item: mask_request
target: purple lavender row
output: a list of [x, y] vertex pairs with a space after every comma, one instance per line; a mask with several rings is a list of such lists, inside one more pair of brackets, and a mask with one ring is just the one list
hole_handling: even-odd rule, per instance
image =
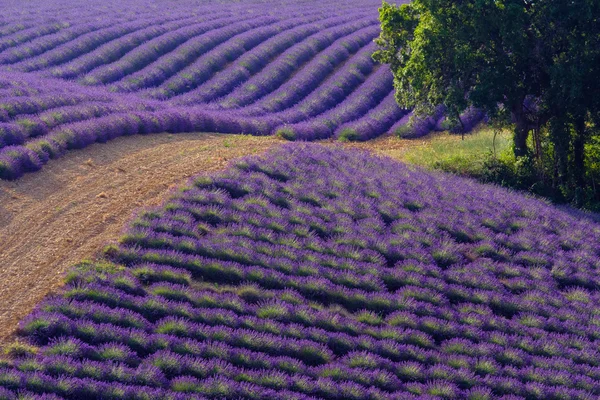
[[141, 400], [145, 399], [168, 400], [203, 400], [207, 397], [185, 393], [174, 393], [169, 390], [138, 385], [131, 385], [110, 383], [87, 378], [65, 377], [54, 377], [41, 373], [30, 373], [0, 369], [0, 395], [7, 399], [22, 399], [23, 389], [27, 389], [35, 397], [26, 397], [41, 400], [77, 399], [108, 399]]
[[79, 24], [70, 28], [67, 28], [57, 33], [38, 38], [30, 42], [0, 52], [0, 64], [14, 64], [27, 58], [41, 54], [54, 48], [77, 38], [82, 35], [109, 27], [115, 22], [111, 21], [103, 21], [99, 22], [89, 17], [90, 22]]
[[115, 62], [108, 64], [104, 64], [90, 71], [80, 78], [81, 83], [88, 85], [97, 85], [109, 83], [120, 79], [146, 66], [168, 52], [172, 51], [180, 45], [193, 38], [209, 31], [218, 29], [233, 23], [239, 22], [241, 17], [231, 17], [231, 13], [225, 12], [218, 15], [212, 16], [211, 21], [199, 22], [193, 23], [167, 33], [144, 43]]
[[278, 34], [242, 56], [237, 62], [220, 72], [212, 79], [206, 82], [195, 89], [175, 98], [174, 101], [179, 104], [196, 104], [209, 102], [224, 96], [249, 79], [255, 74], [267, 66], [270, 60], [290, 47], [323, 30], [348, 21], [348, 17], [331, 16], [320, 21], [312, 22]]
[[[356, 310], [365, 308], [376, 312], [389, 312], [401, 309], [405, 306], [396, 297], [380, 292], [379, 282], [374, 281], [352, 279], [348, 274], [335, 280], [342, 281], [344, 285], [331, 282], [325, 278], [309, 276], [297, 276], [289, 275], [267, 267], [248, 265], [232, 261], [223, 261], [192, 255], [185, 255], [175, 251], [151, 249], [137, 251], [133, 248], [122, 247], [116, 256], [122, 263], [137, 257], [145, 262], [150, 262], [167, 265], [172, 265], [190, 270], [197, 277], [201, 277], [209, 281], [238, 284], [245, 281], [253, 282], [267, 288], [273, 289], [292, 288], [307, 296], [313, 296], [321, 301], [328, 303], [339, 303], [350, 309]], [[361, 287], [365, 285], [370, 291], [351, 287], [356, 286]]]
[[[235, 38], [236, 42], [231, 43], [227, 42], [207, 53], [203, 55], [177, 74], [164, 82], [160, 82], [159, 88], [150, 91], [150, 96], [154, 98], [167, 98], [182, 92], [186, 92], [193, 89], [207, 80], [220, 69], [232, 62], [250, 48], [249, 46], [254, 47], [270, 37], [278, 34], [283, 30], [289, 29], [299, 24], [304, 24], [308, 21], [314, 22], [323, 17], [310, 14], [299, 18], [295, 18], [288, 21], [293, 25], [281, 25], [281, 23], [272, 27], [263, 28], [255, 32], [252, 31], [243, 33]], [[264, 32], [264, 36], [258, 32], [265, 29], [272, 32]], [[256, 49], [254, 49], [248, 54], [254, 54]], [[267, 62], [266, 59], [261, 62]]]
[[[428, 358], [422, 358], [420, 362], [412, 362], [417, 365], [424, 363], [420, 368], [428, 368], [426, 364], [435, 365], [445, 361], [450, 361], [449, 357], [462, 357], [468, 363], [463, 366], [473, 368], [481, 358], [488, 358], [492, 364], [496, 365], [496, 368], [503, 368], [499, 365], [507, 365], [513, 363], [517, 366], [527, 363], [540, 364], [547, 363], [548, 358], [541, 353], [535, 353], [530, 356], [521, 350], [495, 345], [485, 344], [479, 344], [461, 339], [453, 339], [442, 343], [442, 347], [447, 355], [443, 353], [437, 353], [427, 350]], [[40, 333], [46, 335], [34, 325], [43, 320], [50, 321], [54, 320], [57, 322], [62, 320], [61, 325], [54, 325], [53, 330], [54, 334], [64, 334], [70, 332], [81, 332], [78, 336], [87, 341], [91, 340], [95, 343], [109, 343], [106, 345], [99, 344], [94, 348], [80, 342], [73, 350], [69, 350], [68, 355], [90, 357], [96, 359], [102, 356], [97, 349], [102, 349], [108, 346], [123, 346], [117, 344], [117, 338], [124, 339], [126, 343], [139, 348], [138, 353], [143, 349], [138, 346], [142, 343], [138, 341], [127, 341], [127, 329], [117, 328], [112, 332], [101, 327], [104, 325], [95, 324], [82, 320], [70, 328], [67, 326], [74, 324], [63, 317], [55, 318], [51, 314], [37, 313], [34, 318], [29, 319], [29, 323], [25, 325], [25, 329], [31, 333]], [[400, 376], [403, 372], [398, 368], [398, 364], [380, 356], [372, 352], [374, 344], [359, 340], [357, 343], [359, 347], [369, 348], [369, 352], [362, 351], [362, 354], [376, 360], [378, 367]], [[563, 368], [571, 370], [573, 374], [582, 374], [597, 379], [600, 373], [598, 367], [585, 366], [579, 362], [574, 362], [571, 360], [562, 359], [556, 361], [557, 369], [559, 364]], [[173, 343], [168, 345], [180, 353], [187, 354], [193, 354], [197, 356], [214, 357], [216, 353], [209, 351], [202, 351], [197, 344], [190, 346], [193, 343], [188, 339], [183, 339], [183, 341], [188, 343], [187, 348], [177, 344], [181, 340], [172, 336], [168, 340]], [[175, 333], [180, 336], [183, 332], [191, 332], [192, 326], [183, 324], [183, 320], [176, 319], [174, 320], [164, 320], [159, 323], [159, 331]], [[153, 348], [165, 348], [161, 341], [167, 340], [168, 336], [156, 336], [143, 339], [146, 347]], [[357, 347], [346, 339], [338, 343], [341, 344], [345, 343], [347, 355], [342, 358], [349, 361], [357, 354], [351, 350]], [[244, 361], [242, 365], [253, 367], [266, 367], [265, 363], [269, 362], [270, 357], [263, 357], [264, 361], [256, 362], [252, 362]], [[120, 347], [124, 350], [120, 354], [121, 360], [126, 361], [128, 357], [136, 357], [125, 347]], [[537, 342], [529, 340], [529, 343], [525, 343], [521, 336], [520, 343], [530, 346], [544, 345], [548, 346], [550, 342]], [[229, 351], [236, 349], [224, 346], [231, 349], [226, 352], [221, 351], [219, 357], [231, 361], [236, 360], [231, 355], [224, 357]], [[92, 337], [84, 332], [95, 326], [95, 333]], [[404, 350], [418, 351], [418, 347], [404, 346]], [[408, 355], [401, 352], [394, 357], [400, 357], [405, 359]], [[58, 347], [56, 341], [49, 344], [49, 348]], [[208, 328], [205, 328], [202, 335], [210, 334]], [[223, 343], [213, 342], [209, 342], [222, 347]], [[501, 339], [505, 337], [501, 335], [495, 339]], [[227, 320], [226, 314], [222, 319], [223, 321]], [[390, 350], [389, 345], [387, 353], [391, 355]], [[215, 310], [214, 316], [218, 318], [218, 315]], [[146, 355], [149, 350], [142, 350]], [[244, 342], [244, 347], [249, 343]], [[260, 327], [260, 324], [251, 326], [256, 326]], [[261, 336], [257, 336], [257, 341]], [[254, 346], [259, 346], [257, 342]], [[413, 337], [416, 341], [417, 336]], [[109, 328], [110, 324], [105, 326]], [[372, 360], [369, 364], [373, 364]], [[369, 368], [373, 369], [373, 365]], [[270, 325], [263, 325], [266, 327]]]
[[[260, 213], [238, 210], [238, 204], [224, 203], [236, 210], [230, 213], [215, 213], [213, 204], [202, 208], [197, 201], [173, 200], [168, 203], [169, 211], [174, 213], [148, 220], [138, 217], [131, 226], [132, 237], [147, 238], [148, 235], [162, 235], [165, 240], [156, 239], [157, 247], [172, 245], [186, 239], [197, 240], [202, 239], [200, 235], [180, 220], [184, 217], [200, 220], [207, 225], [217, 219], [222, 223], [228, 223], [228, 229], [222, 229], [221, 234], [227, 239], [235, 237], [242, 241], [258, 241], [266, 243], [265, 252], [295, 261], [315, 262], [323, 266], [341, 271], [349, 271], [362, 275], [375, 275], [377, 270], [384, 262], [379, 253], [370, 249], [382, 250], [375, 242], [356, 243], [350, 235], [338, 236], [334, 243], [309, 234], [311, 229], [324, 222], [315, 216], [310, 220], [295, 213], [289, 213], [274, 206], [269, 207], [268, 212], [273, 214], [261, 217]], [[337, 235], [358, 229], [351, 223], [337, 219], [333, 222], [329, 221]], [[303, 254], [285, 247], [290, 244], [311, 250]], [[287, 202], [289, 208], [302, 207], [302, 203]], [[373, 220], [373, 224], [384, 224], [379, 221]], [[262, 226], [256, 227], [263, 221], [267, 222]], [[182, 250], [186, 244], [180, 243]]]
[[[177, 237], [196, 239], [204, 239], [193, 232], [189, 235], [181, 231], [183, 223], [177, 224], [184, 215], [207, 224], [226, 223], [229, 228], [220, 231], [223, 236], [239, 237], [240, 241], [253, 240], [284, 246], [290, 242], [292, 237], [289, 233], [293, 233], [298, 245], [310, 247], [311, 253], [307, 254], [323, 265], [340, 265], [340, 269], [359, 270], [364, 269], [367, 274], [370, 266], [362, 265], [354, 267], [348, 262], [370, 262], [378, 266], [383, 264], [380, 256], [377, 252], [362, 249], [370, 246], [375, 248], [377, 244], [368, 239], [363, 246], [354, 244], [350, 245], [341, 242], [340, 234], [347, 235], [358, 228], [352, 218], [363, 219], [366, 213], [376, 213], [369, 204], [360, 204], [349, 202], [339, 207], [354, 207], [362, 205], [369, 208], [358, 215], [333, 215], [326, 213], [308, 216], [296, 211], [307, 204], [327, 206], [328, 197], [317, 193], [301, 196], [299, 202], [288, 198], [284, 208], [273, 204], [260, 208], [240, 204], [231, 198], [227, 199], [221, 204], [206, 203], [199, 201], [207, 195], [205, 190], [193, 190], [189, 197], [181, 198], [174, 197], [168, 204], [169, 213], [150, 219], [139, 217], [132, 226], [132, 230], [152, 230], [158, 233], [171, 233]], [[221, 184], [218, 188], [233, 193], [243, 193], [265, 183], [257, 180], [248, 182], [243, 186]], [[303, 227], [319, 231], [319, 237], [302, 232]], [[373, 226], [381, 225], [383, 230], [384, 222], [375, 218], [369, 220]], [[274, 247], [266, 252], [275, 255], [286, 247]], [[290, 258], [301, 257], [301, 253], [286, 253], [281, 256]], [[320, 237], [328, 238], [335, 235], [339, 242], [333, 243]], [[215, 210], [215, 206], [220, 207], [232, 207], [232, 210]], [[276, 201], [268, 198], [267, 202]]]
[[[363, 275], [348, 271], [341, 271], [335, 268], [322, 267], [318, 262], [306, 262], [300, 267], [293, 265], [293, 260], [271, 256], [262, 256], [250, 253], [235, 257], [235, 261], [258, 266], [264, 266], [275, 271], [279, 271], [284, 275], [301, 275], [307, 277], [323, 277], [333, 283], [352, 288], [358, 288], [369, 292], [373, 291], [378, 292], [384, 289], [383, 283], [376, 277], [369, 274]], [[208, 251], [200, 253], [199, 247], [203, 245], [201, 241], [189, 239], [176, 240], [172, 235], [149, 233], [143, 232], [132, 232], [131, 236], [123, 239], [124, 244], [135, 244], [164, 249], [172, 249], [191, 253], [210, 254]], [[215, 253], [226, 250], [216, 248]], [[243, 246], [230, 251], [242, 250]], [[276, 249], [275, 245], [269, 248]]]
[[151, 106], [141, 103], [112, 104], [104, 102], [86, 102], [78, 105], [60, 107], [56, 109], [51, 109], [33, 117], [21, 118], [12, 123], [0, 123], [0, 148], [10, 145], [17, 145], [22, 144], [31, 138], [47, 135], [53, 129], [61, 125], [105, 116], [115, 113], [122, 113], [130, 111], [136, 111], [152, 110]]
[[[370, 389], [356, 382], [346, 379], [340, 379], [336, 382], [329, 377], [318, 377], [296, 374], [290, 375], [280, 371], [250, 370], [238, 367], [230, 364], [212, 360], [205, 360], [189, 357], [183, 357], [167, 352], [159, 352], [154, 359], [159, 363], [164, 365], [160, 359], [167, 360], [176, 360], [181, 366], [178, 373], [186, 378], [176, 378], [171, 381], [171, 387], [179, 387], [184, 388], [190, 393], [202, 384], [202, 380], [209, 378], [228, 378], [234, 381], [244, 380], [259, 386], [268, 387], [279, 391], [286, 390], [295, 391], [311, 395], [323, 396], [334, 399], [366, 398], [368, 392], [370, 396], [384, 397], [390, 393], [375, 387]], [[370, 383], [378, 378], [396, 383], [396, 385], [391, 384], [387, 387], [392, 390], [399, 390], [403, 386], [390, 374], [376, 373], [365, 373], [362, 377], [362, 381]], [[335, 389], [334, 382], [340, 384], [341, 389]], [[211, 371], [220, 371], [218, 375]], [[344, 368], [345, 372], [350, 369]]]
[[[284, 124], [291, 124], [305, 120], [309, 120], [331, 109], [345, 100], [349, 95], [359, 90], [373, 71], [375, 65], [371, 58], [373, 45], [370, 43], [340, 66], [331, 64], [331, 54], [324, 57], [308, 68], [281, 88], [250, 107], [244, 108], [239, 111], [240, 115], [250, 114], [270, 121], [271, 133], [275, 133], [277, 126]], [[335, 70], [337, 67], [337, 72], [321, 82], [313, 77], [322, 71], [326, 77], [328, 70]], [[343, 48], [337, 55], [343, 59], [347, 53]]]
[[82, 91], [79, 93], [70, 95], [66, 94], [56, 94], [36, 96], [31, 98], [15, 97], [1, 100], [0, 107], [5, 110], [10, 117], [27, 114], [35, 114], [48, 109], [76, 104], [87, 101], [99, 101], [108, 102], [112, 100], [110, 96], [105, 96], [95, 93], [89, 94]]
[[[314, 76], [327, 76], [327, 72], [335, 69], [337, 64], [349, 56], [348, 50], [343, 47], [334, 47], [313, 62], [280, 88], [252, 106], [226, 112], [211, 111], [207, 112], [202, 109], [190, 109], [190, 113], [196, 113], [204, 121], [200, 126], [200, 130], [237, 133], [266, 134], [274, 133], [276, 128], [284, 123], [291, 123], [310, 118], [335, 106], [360, 85], [365, 78], [364, 74], [370, 73], [375, 65], [371, 57], [371, 46], [368, 46], [347, 62], [352, 66], [346, 69], [342, 68], [333, 76], [328, 78], [321, 88], [312, 91], [321, 81]], [[359, 47], [362, 40], [368, 41], [371, 36], [371, 32], [359, 32], [360, 41], [354, 44]], [[275, 112], [287, 108], [308, 94], [301, 102], [290, 109], [279, 112]]]
[[104, 142], [123, 135], [166, 132], [197, 131], [193, 122], [183, 118], [180, 114], [169, 112], [156, 114], [151, 112], [130, 112], [126, 114], [120, 113], [111, 114], [91, 120], [67, 124], [41, 137], [27, 142], [25, 146], [11, 146], [0, 149], [0, 179], [17, 179], [25, 173], [39, 170], [49, 159], [60, 157], [66, 150], [83, 148], [95, 142]]
[[27, 72], [35, 71], [68, 62], [83, 54], [95, 49], [99, 46], [130, 33], [138, 31], [158, 22], [155, 17], [141, 17], [132, 22], [130, 21], [114, 25], [101, 30], [82, 35], [71, 41], [60, 46], [57, 46], [37, 56], [29, 58], [14, 64], [11, 68], [17, 70]]
[[[263, 94], [257, 102], [258, 95], [247, 99], [253, 103], [235, 111], [242, 115], [258, 115], [275, 113], [296, 105], [308, 95], [318, 96], [315, 91], [321, 89], [320, 84], [324, 87], [329, 87], [329, 93], [322, 93], [323, 97], [328, 98], [333, 95], [331, 91], [333, 86], [343, 90], [356, 84], [356, 80], [346, 75], [353, 74], [360, 75], [370, 73], [374, 65], [370, 57], [373, 47], [370, 43], [379, 28], [372, 26], [368, 26], [337, 40], [305, 65], [290, 79], [270, 93]], [[235, 95], [231, 94], [218, 104], [226, 107], [227, 99]], [[350, 64], [353, 68], [344, 68], [344, 62]], [[272, 67], [268, 66], [264, 72], [271, 72]], [[331, 77], [330, 74], [340, 68], [335, 76]], [[256, 79], [262, 79], [259, 74]]]
[[[31, 59], [24, 60], [16, 64], [13, 68], [23, 71], [30, 71], [42, 69], [69, 61], [74, 58], [95, 49], [99, 46], [118, 38], [120, 39], [125, 36], [131, 33], [131, 36], [138, 36], [140, 32], [151, 24], [155, 26], [168, 21], [179, 20], [186, 14], [180, 13], [175, 16], [171, 15], [163, 17], [159, 19], [150, 12], [151, 16], [141, 15], [136, 18], [135, 23], [131, 21], [113, 25], [101, 31], [96, 31], [82, 36], [74, 40]], [[202, 16], [206, 19], [209, 14], [217, 14], [218, 10], [211, 10]], [[194, 22], [198, 22], [199, 18], [194, 18]]]
[[49, 94], [66, 93], [76, 91], [80, 91], [80, 87], [58, 81], [45, 79], [33, 74], [25, 74], [17, 72], [3, 72], [0, 75], [0, 87], [4, 95], [3, 98], [10, 97], [24, 97], [41, 94]]
[[437, 106], [431, 115], [424, 117], [416, 117], [412, 112], [406, 115], [390, 128], [390, 132], [400, 137], [409, 139], [422, 137], [426, 135], [436, 128], [436, 126], [443, 116], [444, 110], [443, 106]]
[[[560, 332], [571, 332], [577, 335], [585, 335], [591, 338], [597, 337], [599, 332], [593, 330], [581, 331], [568, 324], [563, 324], [558, 319], [548, 318], [553, 315], [567, 315], [571, 312], [578, 314], [585, 311], [578, 310], [569, 310], [562, 305], [562, 312], [559, 308], [554, 309], [546, 307], [538, 307], [533, 309], [529, 306], [530, 310], [546, 317], [538, 320], [538, 325], [553, 331]], [[465, 333], [464, 327], [456, 326], [451, 328], [446, 324], [455, 320], [460, 320], [460, 315], [444, 316], [443, 312], [439, 312], [434, 308], [428, 312], [432, 315], [440, 316], [449, 321], [447, 322], [438, 321], [437, 323], [442, 323], [441, 330], [436, 334], [458, 336]], [[486, 316], [486, 322], [482, 322], [483, 325], [490, 324], [497, 329], [501, 329], [508, 333], [512, 333], [516, 332], [520, 334], [527, 331], [519, 319], [516, 319], [508, 325], [506, 321], [494, 320], [490, 320]], [[384, 274], [383, 278], [388, 285], [395, 285], [401, 287], [404, 285], [416, 284], [419, 277], [412, 282], [406, 275]], [[475, 297], [464, 296], [470, 291], [462, 289], [462, 292], [458, 290], [458, 286], [455, 284], [448, 286], [443, 292], [450, 298], [456, 299], [459, 295], [464, 297], [460, 300], [464, 302], [472, 301], [476, 301]], [[490, 292], [488, 295], [492, 300], [492, 307], [496, 308], [506, 301], [506, 296], [498, 297], [498, 295]], [[431, 302], [435, 301], [436, 308], [441, 303], [439, 299], [444, 298], [430, 291], [428, 295], [432, 298], [425, 300]], [[508, 307], [527, 307], [527, 303], [515, 303], [512, 299], [508, 302], [514, 304]], [[447, 285], [442, 282], [432, 283], [432, 288], [438, 288]], [[456, 275], [456, 278], [450, 278], [450, 282], [455, 279], [457, 283], [465, 278], [461, 275]], [[409, 287], [403, 293], [404, 295], [413, 296]], [[414, 322], [416, 325], [406, 325], [406, 327], [412, 328], [420, 326], [418, 322]], [[414, 315], [411, 321], [418, 321], [418, 316]], [[424, 291], [425, 287], [421, 286], [419, 290]], [[432, 319], [428, 323], [436, 319]]]
[[[225, 28], [203, 35], [191, 40], [148, 66], [112, 85], [111, 89], [130, 92], [160, 85], [166, 81], [165, 85], [175, 92], [179, 91], [182, 86], [187, 88], [198, 85], [208, 78], [221, 66], [233, 61], [242, 54], [276, 33], [281, 29], [289, 29], [302, 21], [306, 21], [306, 17], [296, 18], [292, 14], [289, 20], [275, 20], [271, 17], [257, 18], [242, 23], [232, 24]], [[311, 17], [308, 21], [312, 21], [319, 17]]]
[[363, 141], [371, 139], [386, 133], [392, 125], [401, 119], [408, 111], [400, 108], [396, 102], [393, 89], [378, 106], [369, 111], [366, 115], [359, 119], [342, 125], [336, 129], [334, 136], [339, 139], [344, 140], [359, 141]]
[[13, 47], [25, 42], [29, 42], [38, 37], [56, 33], [62, 29], [68, 28], [72, 24], [69, 22], [56, 22], [42, 26], [36, 26], [11, 35], [2, 36], [0, 43], [0, 51], [3, 51], [10, 47]]
[[[378, 259], [371, 250], [358, 250], [350, 246], [335, 244], [336, 255], [327, 254], [317, 251], [312, 251], [304, 255], [296, 250], [290, 250], [286, 246], [291, 240], [291, 236], [279, 240], [275, 243], [265, 244], [259, 255], [241, 253], [244, 254], [231, 259], [250, 264], [256, 264], [271, 267], [288, 273], [296, 268], [289, 265], [303, 260], [302, 274], [308, 276], [317, 274], [316, 271], [332, 279], [352, 285], [362, 286], [366, 289], [377, 289], [380, 283], [376, 277], [380, 274], [375, 272], [379, 266]], [[169, 248], [195, 254], [194, 247], [203, 246], [203, 241], [190, 235], [186, 236], [179, 233], [187, 231], [184, 227], [178, 226], [169, 233], [164, 233], [163, 229], [160, 224], [158, 229], [132, 229], [132, 233], [122, 239], [122, 243], [147, 243], [148, 247], [165, 249]], [[239, 237], [243, 245], [248, 245], [251, 241], [241, 238], [238, 232], [252, 230], [253, 225], [244, 225], [236, 232], [232, 232], [231, 236], [224, 237], [224, 241], [229, 241]], [[258, 237], [256, 241], [267, 241], [262, 238], [274, 237], [273, 232], [265, 232], [265, 234]], [[294, 225], [274, 223], [270, 226], [287, 227], [294, 230]], [[256, 219], [256, 216], [249, 215], [248, 220]], [[315, 243], [305, 242], [306, 246], [311, 246]], [[336, 273], [340, 276], [333, 277]]]
[[[487, 352], [484, 354], [489, 354]], [[352, 357], [350, 355], [347, 357]], [[454, 346], [454, 345], [453, 344], [453, 346]]]
[[[69, 353], [53, 351], [46, 354], [65, 355], [96, 360], [122, 362], [131, 366], [138, 366], [141, 360], [138, 353], [146, 357], [166, 345], [165, 341], [170, 337], [181, 339], [191, 339], [208, 342], [222, 342], [236, 348], [259, 352], [272, 356], [288, 356], [310, 365], [322, 365], [333, 357], [332, 351], [325, 345], [308, 340], [284, 337], [270, 333], [258, 332], [252, 329], [234, 329], [223, 326], [212, 326], [175, 320], [160, 321], [156, 328], [156, 333], [150, 333], [134, 328], [122, 329], [109, 324], [99, 324], [83, 320], [72, 320], [60, 314], [37, 312], [24, 322], [23, 330], [33, 338], [37, 336], [36, 341], [49, 347], [61, 347], [60, 342], [70, 342], [74, 344], [66, 349]], [[112, 352], [113, 360], [102, 357], [103, 349], [109, 346], [121, 348], [120, 354]]]
[[[266, 356], [260, 353], [237, 349], [216, 343], [212, 345], [197, 345], [194, 356], [185, 356], [167, 351], [158, 351], [145, 364], [135, 368], [120, 366], [118, 370], [108, 367], [97, 361], [80, 360], [66, 356], [45, 356], [32, 365], [28, 360], [17, 360], [16, 367], [22, 371], [39, 372], [55, 377], [66, 372], [73, 372], [80, 377], [127, 384], [138, 382], [146, 386], [163, 387], [167, 385], [175, 386], [179, 380], [167, 381], [166, 376], [186, 375], [202, 379], [217, 376], [223, 376], [238, 380], [244, 375], [252, 382], [261, 386], [274, 387], [281, 390], [290, 380], [306, 379], [311, 380], [326, 377], [332, 378], [337, 381], [348, 381], [387, 390], [399, 390], [402, 386], [395, 374], [382, 370], [372, 370], [367, 372], [363, 369], [349, 367], [341, 363], [331, 367], [308, 368], [294, 359], [282, 356], [278, 357]], [[223, 359], [210, 354], [210, 347], [221, 350], [221, 354], [228, 355]], [[266, 369], [250, 368], [261, 364], [273, 368], [265, 377]], [[278, 367], [291, 369], [292, 375], [276, 371]], [[437, 372], [425, 370], [423, 376], [433, 375]], [[250, 356], [254, 361], [248, 362], [246, 356]], [[283, 380], [273, 380], [277, 375]], [[231, 361], [243, 365], [237, 366]]]
[[[57, 299], [47, 302], [41, 309], [45, 314], [60, 313], [71, 319], [80, 319], [102, 324], [108, 323], [124, 328], [137, 328], [149, 331], [150, 324], [149, 319], [159, 318], [146, 305], [151, 302], [156, 306], [161, 307], [164, 315], [169, 315], [212, 326], [223, 325], [235, 328], [249, 328], [265, 332], [275, 332], [284, 336], [308, 339], [333, 346], [336, 353], [357, 349], [373, 351], [376, 347], [384, 348], [386, 339], [401, 344], [411, 344], [428, 349], [434, 346], [433, 336], [418, 330], [419, 326], [408, 328], [395, 325], [381, 327], [383, 320], [376, 315], [367, 313], [363, 311], [351, 316], [343, 317], [323, 309], [316, 309], [298, 304], [298, 302], [307, 300], [292, 291], [276, 292], [264, 292], [276, 298], [282, 294], [284, 301], [264, 300], [255, 305], [245, 303], [242, 297], [206, 292], [193, 292], [171, 284], [160, 283], [152, 286], [150, 290], [156, 297], [129, 300], [121, 299], [115, 309], [103, 304], [101, 299], [90, 297], [91, 301], [84, 301]], [[145, 279], [142, 270], [149, 270], [154, 274], [164, 274], [170, 272], [168, 268], [152, 265], [134, 267], [134, 274]], [[185, 321], [181, 322], [166, 320], [159, 324], [163, 328], [167, 326], [178, 326], [177, 331], [190, 330]], [[505, 340], [517, 343], [519, 338], [515, 335], [507, 335]], [[85, 298], [85, 292], [79, 291], [68, 296]], [[456, 337], [463, 332], [468, 332], [468, 327], [456, 328]], [[191, 304], [172, 303], [175, 298], [178, 302], [185, 301]], [[266, 319], [271, 320], [265, 325]]]
[[[55, 24], [56, 23], [60, 24], [61, 22], [57, 16], [49, 15], [45, 15], [41, 18], [39, 15], [33, 16], [24, 16], [21, 12], [12, 13], [8, 10], [5, 9], [5, 15], [6, 19], [0, 30], [0, 40], [6, 38], [13, 38], [22, 33], [28, 34], [31, 30], [40, 29], [40, 24], [45, 23]], [[61, 5], [56, 5], [56, 11], [67, 15], [73, 10], [63, 4]], [[86, 14], [79, 14], [75, 16], [70, 15], [68, 16], [80, 19], [86, 17]]]
[[262, 71], [242, 86], [232, 92], [221, 100], [219, 104], [224, 107], [230, 108], [244, 106], [271, 92], [283, 84], [295, 71], [300, 69], [307, 62], [331, 45], [342, 36], [347, 36], [363, 28], [373, 25], [373, 18], [363, 18], [357, 21], [327, 29], [314, 36], [307, 39], [290, 48], [275, 59]]
[[136, 47], [147, 41], [155, 38], [168, 32], [179, 29], [187, 25], [196, 20], [196, 17], [187, 17], [179, 16], [170, 20], [157, 20], [155, 25], [142, 30], [125, 35], [118, 39], [107, 43], [103, 45], [91, 52], [81, 56], [74, 60], [63, 65], [53, 68], [49, 71], [49, 75], [59, 78], [68, 79], [73, 79], [99, 66], [113, 62], [122, 57]]
[[336, 128], [345, 122], [359, 118], [380, 102], [383, 97], [387, 94], [392, 83], [392, 77], [387, 69], [380, 68], [360, 86], [360, 91], [355, 91], [342, 102], [331, 110], [308, 121], [289, 125], [284, 125], [278, 129], [278, 133], [284, 137], [291, 140], [311, 140], [327, 138], [332, 136]]
[[138, 103], [152, 104], [156, 109], [161, 103], [150, 100], [145, 100], [127, 95], [116, 95], [101, 88], [95, 88], [83, 87], [74, 83], [64, 82], [39, 77], [32, 74], [6, 73], [4, 82], [0, 81], [0, 85], [6, 85], [6, 93], [13, 96], [6, 96], [0, 104], [0, 121], [8, 122], [22, 115], [41, 113], [47, 111], [61, 112], [60, 107], [92, 101], [101, 102], [111, 102], [115, 104]]

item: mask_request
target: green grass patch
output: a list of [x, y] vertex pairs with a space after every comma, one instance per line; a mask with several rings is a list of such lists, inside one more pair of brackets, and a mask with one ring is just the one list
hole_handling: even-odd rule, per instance
[[494, 154], [502, 158], [510, 151], [511, 139], [510, 132], [501, 132], [495, 135], [493, 129], [489, 127], [482, 127], [464, 136], [464, 140], [458, 135], [445, 132], [435, 135], [428, 139], [419, 146], [411, 146], [404, 154], [402, 158], [407, 162], [433, 169], [438, 169], [466, 176], [480, 176], [487, 160]]

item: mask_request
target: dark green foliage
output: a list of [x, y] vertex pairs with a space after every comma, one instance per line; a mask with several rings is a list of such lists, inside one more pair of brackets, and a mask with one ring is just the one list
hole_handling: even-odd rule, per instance
[[598, 157], [598, 144], [600, 113], [600, 24], [598, 20], [600, 5], [597, 0], [537, 2], [522, 0], [504, 0], [495, 2], [438, 0], [416, 0], [411, 3], [398, 6], [384, 3], [380, 9], [381, 33], [377, 41], [379, 49], [374, 55], [375, 60], [390, 64], [393, 73], [397, 100], [402, 107], [415, 107], [416, 115], [427, 115], [438, 103], [445, 106], [450, 123], [461, 122], [459, 115], [471, 106], [484, 110], [496, 126], [511, 127], [514, 133], [513, 147], [515, 159], [511, 162], [491, 160], [483, 173], [488, 180], [592, 208], [600, 201]]

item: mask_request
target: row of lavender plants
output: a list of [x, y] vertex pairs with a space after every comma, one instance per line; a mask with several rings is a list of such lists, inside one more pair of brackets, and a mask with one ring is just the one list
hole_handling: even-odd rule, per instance
[[20, 325], [20, 341], [8, 349], [9, 358], [0, 362], [0, 397], [10, 399], [26, 396], [50, 399], [139, 399], [238, 398], [261, 399], [591, 399], [600, 396], [600, 277], [600, 226], [583, 215], [568, 214], [537, 200], [463, 179], [414, 170], [393, 161], [357, 151], [312, 144], [287, 144], [263, 156], [238, 160], [226, 171], [212, 176], [200, 175], [178, 190], [160, 207], [138, 211], [120, 242], [105, 247], [106, 261], [82, 263], [68, 275], [65, 290], [43, 301]]

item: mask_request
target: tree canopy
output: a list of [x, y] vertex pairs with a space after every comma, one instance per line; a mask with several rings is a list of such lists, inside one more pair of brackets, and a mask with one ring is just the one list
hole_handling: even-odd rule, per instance
[[549, 152], [553, 161], [555, 183], [585, 185], [585, 148], [597, 131], [600, 106], [600, 3], [596, 0], [557, 0], [545, 1], [523, 0], [414, 0], [410, 4], [396, 5], [384, 2], [380, 9], [381, 33], [376, 41], [379, 47], [373, 59], [390, 65], [393, 73], [397, 100], [401, 106], [414, 108], [417, 114], [425, 114], [441, 103], [446, 107], [449, 118], [455, 120], [469, 107], [482, 108], [495, 123], [512, 127], [514, 131], [514, 153], [516, 157], [540, 157], [543, 151]]

